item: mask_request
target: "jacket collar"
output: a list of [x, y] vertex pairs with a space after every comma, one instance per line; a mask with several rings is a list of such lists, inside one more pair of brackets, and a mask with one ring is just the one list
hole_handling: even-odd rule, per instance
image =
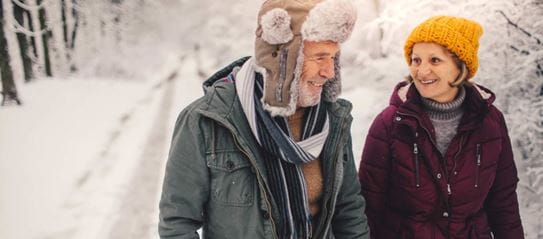
[[226, 78], [236, 67], [240, 67], [251, 57], [249, 56], [245, 56], [231, 63], [215, 73], [210, 77], [206, 80], [204, 81], [203, 85], [204, 89], [208, 89], [209, 88], [215, 83], [220, 80]]
[[[471, 130], [478, 127], [494, 102], [495, 96], [493, 92], [483, 86], [472, 83], [470, 84], [465, 84], [466, 97], [462, 106], [464, 109], [464, 114], [459, 124], [458, 131]], [[414, 84], [403, 81], [396, 85], [390, 99], [390, 105], [398, 107], [398, 111], [405, 114], [414, 115], [420, 120], [422, 125], [431, 126], [431, 122], [422, 108], [421, 96], [417, 90]]]

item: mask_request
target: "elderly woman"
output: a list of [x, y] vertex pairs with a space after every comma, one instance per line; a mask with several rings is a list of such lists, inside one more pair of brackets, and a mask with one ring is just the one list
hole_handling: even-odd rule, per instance
[[492, 104], [496, 96], [489, 90], [469, 81], [476, 73], [478, 66], [477, 52], [483, 29], [478, 23], [467, 19], [448, 16], [436, 16], [425, 21], [414, 29], [405, 43], [404, 51], [410, 74], [405, 81], [396, 86], [390, 100], [390, 105], [377, 116], [370, 129], [366, 140], [359, 171], [362, 192], [367, 201], [366, 213], [370, 224], [371, 237], [381, 239], [413, 238], [422, 239], [460, 238], [479, 239], [486, 238], [517, 239], [524, 238], [518, 206], [516, 191], [518, 179], [505, 120], [501, 112]]

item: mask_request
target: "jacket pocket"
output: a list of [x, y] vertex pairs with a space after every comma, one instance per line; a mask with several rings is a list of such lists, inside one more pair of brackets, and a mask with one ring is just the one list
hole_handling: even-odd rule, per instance
[[207, 165], [210, 169], [211, 185], [211, 201], [224, 206], [235, 206], [244, 207], [253, 205], [253, 200], [255, 187], [254, 187], [256, 178], [252, 172], [250, 162], [245, 158], [241, 152], [233, 150], [231, 151], [224, 151], [211, 153], [206, 156]]
[[468, 239], [478, 239], [478, 238], [475, 225], [473, 225], [470, 230], [469, 237]]
[[489, 230], [485, 230], [485, 231], [481, 233], [478, 229], [476, 224], [473, 224], [470, 230], [469, 237], [468, 239], [491, 239], [493, 238], [490, 231]]

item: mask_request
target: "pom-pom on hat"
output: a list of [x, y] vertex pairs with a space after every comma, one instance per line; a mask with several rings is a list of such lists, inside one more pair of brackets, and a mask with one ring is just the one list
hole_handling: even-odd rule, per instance
[[478, 56], [479, 40], [484, 31], [481, 25], [474, 21], [464, 18], [448, 16], [435, 16], [426, 20], [415, 28], [408, 37], [404, 46], [404, 55], [408, 64], [411, 64], [411, 56], [413, 45], [419, 42], [432, 42], [443, 46], [460, 58], [465, 63], [468, 70], [468, 74], [467, 79], [473, 78], [478, 68]]

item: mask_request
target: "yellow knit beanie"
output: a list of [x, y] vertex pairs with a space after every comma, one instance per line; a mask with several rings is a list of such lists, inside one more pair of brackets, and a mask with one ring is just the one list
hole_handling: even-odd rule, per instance
[[434, 16], [423, 22], [414, 29], [408, 37], [404, 47], [404, 52], [407, 63], [411, 64], [411, 58], [412, 48], [415, 43], [422, 42], [433, 42], [442, 45], [465, 62], [469, 72], [468, 73], [467, 80], [473, 77], [477, 71], [478, 67], [478, 60], [477, 53], [479, 45], [479, 39], [483, 33], [483, 28], [477, 22], [463, 18], [448, 16]]

